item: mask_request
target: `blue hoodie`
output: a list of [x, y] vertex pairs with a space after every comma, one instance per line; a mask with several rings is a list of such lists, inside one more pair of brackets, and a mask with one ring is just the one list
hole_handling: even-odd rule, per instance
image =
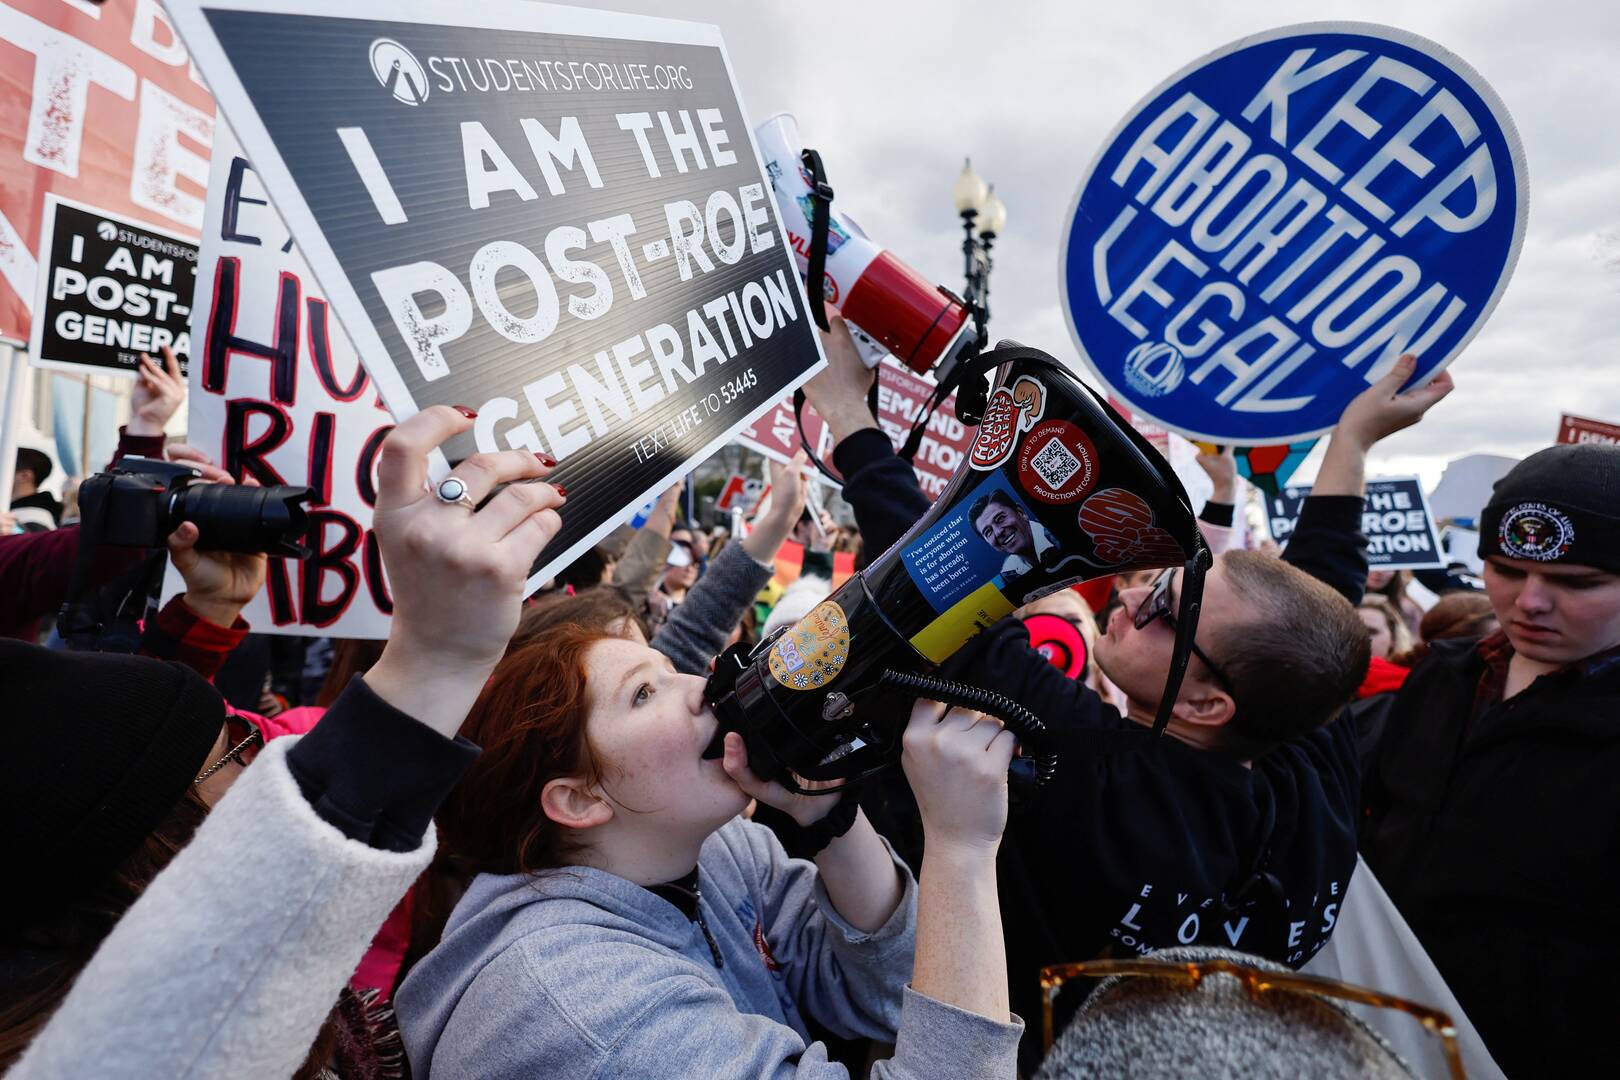
[[840, 1036], [896, 1043], [896, 1056], [874, 1068], [874, 1078], [1012, 1077], [1021, 1024], [1000, 1024], [918, 994], [906, 987], [914, 957], [917, 885], [897, 859], [906, 886], [899, 908], [876, 933], [864, 934], [838, 917], [812, 863], [789, 859], [769, 830], [738, 818], [718, 830], [702, 847], [699, 863], [702, 912], [723, 964], [718, 968], [700, 927], [668, 901], [629, 881], [596, 869], [576, 867], [533, 875], [479, 875], [452, 915], [440, 944], [413, 970], [396, 995], [396, 1008], [415, 1077], [671, 1078], [847, 1077], [806, 1031], [809, 1016]]

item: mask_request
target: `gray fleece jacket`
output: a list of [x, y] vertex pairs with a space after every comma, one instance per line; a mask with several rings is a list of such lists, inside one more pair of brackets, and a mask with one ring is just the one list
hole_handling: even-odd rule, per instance
[[440, 945], [413, 970], [394, 1000], [416, 1080], [471, 1077], [622, 1078], [839, 1078], [848, 1076], [805, 1031], [808, 1016], [840, 1035], [897, 1043], [895, 1057], [876, 1066], [871, 1076], [891, 1080], [1012, 1077], [1021, 1024], [999, 1024], [915, 993], [906, 986], [914, 956], [917, 885], [897, 859], [906, 886], [900, 907], [878, 932], [864, 935], [837, 916], [811, 862], [789, 859], [769, 830], [738, 818], [707, 840], [699, 858], [701, 909], [722, 961], [717, 968], [701, 928], [661, 897], [614, 875], [584, 867], [532, 876], [479, 875], [453, 914]]

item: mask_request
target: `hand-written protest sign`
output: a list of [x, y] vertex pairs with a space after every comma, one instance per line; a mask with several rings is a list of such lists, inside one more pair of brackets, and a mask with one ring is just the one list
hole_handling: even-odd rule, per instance
[[[1368, 562], [1372, 569], [1419, 569], [1444, 568], [1447, 561], [1418, 477], [1368, 479], [1361, 529], [1368, 541]], [[1267, 499], [1268, 520], [1273, 539], [1282, 544], [1291, 536], [1310, 488], [1290, 486]]]
[[1061, 259], [1060, 276], [1069, 322], [1081, 355], [1107, 386], [1139, 412], [1192, 438], [1235, 445], [1291, 444], [1329, 431], [1350, 399], [1386, 373], [1403, 352], [1418, 354], [1417, 381], [1427, 380], [1447, 364], [1483, 325], [1511, 276], [1523, 238], [1528, 204], [1527, 175], [1517, 132], [1497, 96], [1469, 66], [1432, 42], [1399, 30], [1358, 23], [1318, 23], [1280, 29], [1236, 42], [1179, 71], [1145, 98], [1111, 135], [1080, 185]]
[[820, 365], [819, 346], [718, 34], [713, 27], [505, 0], [471, 5], [349, 3], [338, 18], [313, 0], [270, 5], [252, 0], [181, 0], [170, 11], [389, 406], [401, 418], [431, 404], [463, 404], [480, 413], [475, 432], [446, 446], [452, 462], [474, 450], [528, 449], [565, 462], [553, 476], [570, 491], [561, 532], [539, 559], [530, 588], [570, 560]]
[[[932, 414], [912, 465], [924, 492], [932, 499], [938, 495], [958, 469], [977, 432], [956, 418], [954, 392]], [[887, 356], [878, 367], [878, 424], [897, 449], [904, 444], [919, 413], [936, 387]], [[787, 462], [802, 443], [791, 400], [785, 400], [739, 432], [736, 441], [779, 462]], [[837, 475], [832, 458], [834, 440], [830, 428], [808, 404], [803, 412], [804, 432], [818, 458]], [[825, 480], [818, 471], [812, 476]]]
[[195, 239], [202, 220], [214, 108], [159, 0], [98, 4], [57, 0], [6, 0], [0, 3], [0, 111], [8, 119], [0, 133], [0, 310], [0, 338], [24, 344], [30, 340], [40, 235], [45, 221], [44, 195], [50, 192], [171, 227], [186, 239]]
[[1620, 425], [1564, 414], [1561, 418], [1556, 443], [1563, 444], [1598, 443], [1620, 445]]
[[[257, 633], [385, 639], [392, 609], [377, 542], [371, 530], [375, 458], [394, 421], [381, 405], [354, 348], [337, 323], [255, 173], [224, 124], [217, 131], [196, 298], [196, 351], [189, 374], [188, 441], [204, 449], [238, 480], [251, 477], [262, 484], [310, 485], [316, 493], [310, 507], [309, 560], [271, 559], [267, 584], [243, 612]], [[167, 592], [177, 592], [184, 586], [171, 571]]]
[[142, 352], [157, 356], [162, 346], [170, 346], [183, 360], [190, 354], [189, 321], [198, 255], [197, 246], [182, 238], [51, 194], [47, 198], [30, 346], [31, 361], [37, 366], [98, 373], [135, 374]]

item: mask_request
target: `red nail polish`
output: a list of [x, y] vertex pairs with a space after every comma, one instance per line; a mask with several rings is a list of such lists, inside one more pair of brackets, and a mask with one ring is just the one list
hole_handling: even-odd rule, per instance
[[461, 405], [457, 405], [452, 407], [464, 417], [468, 419], [476, 419], [478, 414], [473, 409]]
[[553, 486], [559, 496], [565, 498], [567, 497], [567, 490], [565, 486], [558, 484]]
[[557, 464], [556, 460], [549, 456], [543, 453], [536, 452], [534, 456], [545, 468], [554, 468]]

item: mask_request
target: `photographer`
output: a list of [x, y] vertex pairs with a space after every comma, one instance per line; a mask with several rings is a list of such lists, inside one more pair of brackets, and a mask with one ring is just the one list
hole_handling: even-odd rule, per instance
[[[477, 513], [426, 490], [427, 452], [473, 425], [470, 413], [435, 406], [399, 425], [381, 449], [375, 526], [395, 599], [394, 630], [378, 664], [352, 682], [313, 733], [257, 748], [258, 740], [199, 677], [181, 666], [139, 657], [56, 653], [3, 642], [0, 675], [13, 699], [31, 702], [27, 722], [7, 725], [5, 758], [19, 780], [3, 789], [12, 858], [32, 872], [27, 886], [7, 890], [3, 921], [7, 988], [0, 1028], [0, 1061], [28, 1048], [10, 1076], [272, 1076], [370, 1073], [378, 1064], [372, 1019], [345, 997], [330, 1019], [327, 1013], [385, 916], [433, 854], [431, 815], [478, 750], [454, 735], [517, 625], [524, 581], [536, 555], [558, 530], [561, 496], [546, 484], [511, 483]], [[453, 473], [479, 499], [504, 482], [538, 479], [546, 470], [532, 454], [514, 452], [468, 457]]]
[[[1108, 947], [1121, 956], [1178, 944], [1218, 944], [1299, 966], [1327, 941], [1355, 864], [1359, 776], [1354, 733], [1330, 720], [1351, 697], [1367, 669], [1367, 634], [1352, 606], [1366, 577], [1365, 544], [1359, 533], [1366, 452], [1380, 439], [1415, 422], [1451, 389], [1448, 375], [1403, 393], [1413, 365], [1405, 360], [1346, 408], [1284, 561], [1244, 550], [1222, 553], [1206, 580], [1197, 644], [1163, 740], [1147, 739], [1169, 669], [1181, 570], [1164, 571], [1153, 584], [1126, 588], [1097, 645], [1097, 662], [1128, 699], [1123, 715], [1034, 653], [1022, 624], [1009, 618], [987, 629], [946, 664], [949, 676], [1001, 691], [1030, 709], [1055, 731], [1062, 764], [1057, 779], [1011, 822], [999, 862], [1014, 1009], [1034, 1008], [1040, 965], [1089, 958]], [[907, 463], [896, 457], [864, 406], [869, 378], [841, 324], [824, 338], [831, 366], [805, 388], [838, 441], [833, 453], [861, 527], [876, 551], [890, 546], [928, 506]], [[865, 801], [880, 826], [910, 859], [918, 851], [908, 795], [891, 783], [876, 785]]]
[[[0, 614], [0, 636], [32, 641], [38, 637], [40, 619], [55, 613], [67, 595], [79, 549], [80, 529], [76, 524], [55, 530], [0, 537], [0, 597], [6, 598]], [[143, 353], [131, 397], [132, 414], [127, 425], [120, 430], [120, 438], [109, 469], [127, 456], [163, 458], [166, 426], [185, 399], [186, 387], [175, 353], [165, 345], [161, 368]], [[138, 555], [125, 551], [108, 551], [98, 559], [96, 580], [106, 580], [138, 560]]]

